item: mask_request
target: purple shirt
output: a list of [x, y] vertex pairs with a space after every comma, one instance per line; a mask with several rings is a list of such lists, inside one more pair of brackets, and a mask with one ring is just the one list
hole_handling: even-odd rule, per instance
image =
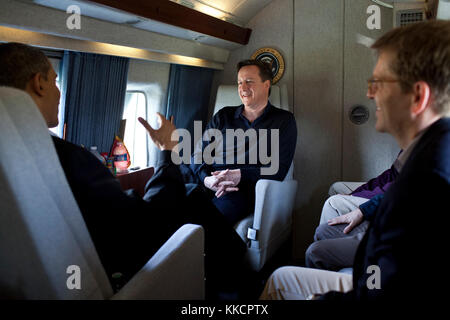
[[378, 176], [370, 180], [365, 184], [354, 190], [351, 195], [369, 199], [379, 194], [385, 193], [389, 187], [398, 175], [400, 173], [395, 169], [394, 164], [388, 169]]

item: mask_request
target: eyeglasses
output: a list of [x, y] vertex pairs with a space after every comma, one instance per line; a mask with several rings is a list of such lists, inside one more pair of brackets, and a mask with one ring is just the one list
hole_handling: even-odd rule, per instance
[[375, 94], [379, 87], [379, 83], [387, 82], [388, 83], [400, 82], [400, 80], [390, 79], [375, 79], [371, 78], [367, 80], [369, 94]]

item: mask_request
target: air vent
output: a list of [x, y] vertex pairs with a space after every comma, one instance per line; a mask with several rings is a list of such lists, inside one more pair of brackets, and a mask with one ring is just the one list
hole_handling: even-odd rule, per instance
[[412, 23], [419, 22], [425, 20], [425, 13], [423, 10], [419, 9], [417, 10], [414, 9], [410, 10], [404, 10], [398, 11], [396, 12], [397, 16], [396, 18], [397, 20], [397, 26], [404, 26]]
[[426, 19], [426, 10], [427, 6], [424, 0], [414, 0], [402, 1], [398, 0], [393, 2], [393, 8], [394, 9], [393, 16], [393, 23], [394, 27], [398, 27], [422, 21]]
[[368, 108], [362, 105], [356, 105], [351, 108], [349, 112], [349, 118], [352, 123], [357, 125], [361, 125], [367, 122], [369, 118], [369, 112]]

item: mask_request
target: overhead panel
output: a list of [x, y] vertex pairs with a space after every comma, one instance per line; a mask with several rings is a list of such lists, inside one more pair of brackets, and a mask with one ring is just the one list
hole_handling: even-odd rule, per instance
[[117, 0], [91, 0], [91, 2], [133, 14], [141, 17], [150, 19], [165, 23], [229, 41], [241, 44], [247, 44], [251, 34], [251, 29], [241, 27], [187, 7], [174, 2], [163, 0], [142, 1], [136, 0], [121, 1]]
[[171, 1], [190, 8], [199, 11], [217, 18], [240, 26], [244, 26], [260, 11], [273, 0], [169, 0]]

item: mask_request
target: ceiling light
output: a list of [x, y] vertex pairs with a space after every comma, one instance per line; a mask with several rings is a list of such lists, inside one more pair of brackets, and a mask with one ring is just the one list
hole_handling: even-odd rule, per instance
[[207, 5], [198, 3], [197, 5], [196, 3], [195, 9], [203, 13], [214, 17], [220, 19], [224, 17], [225, 15], [225, 13], [217, 9]]

